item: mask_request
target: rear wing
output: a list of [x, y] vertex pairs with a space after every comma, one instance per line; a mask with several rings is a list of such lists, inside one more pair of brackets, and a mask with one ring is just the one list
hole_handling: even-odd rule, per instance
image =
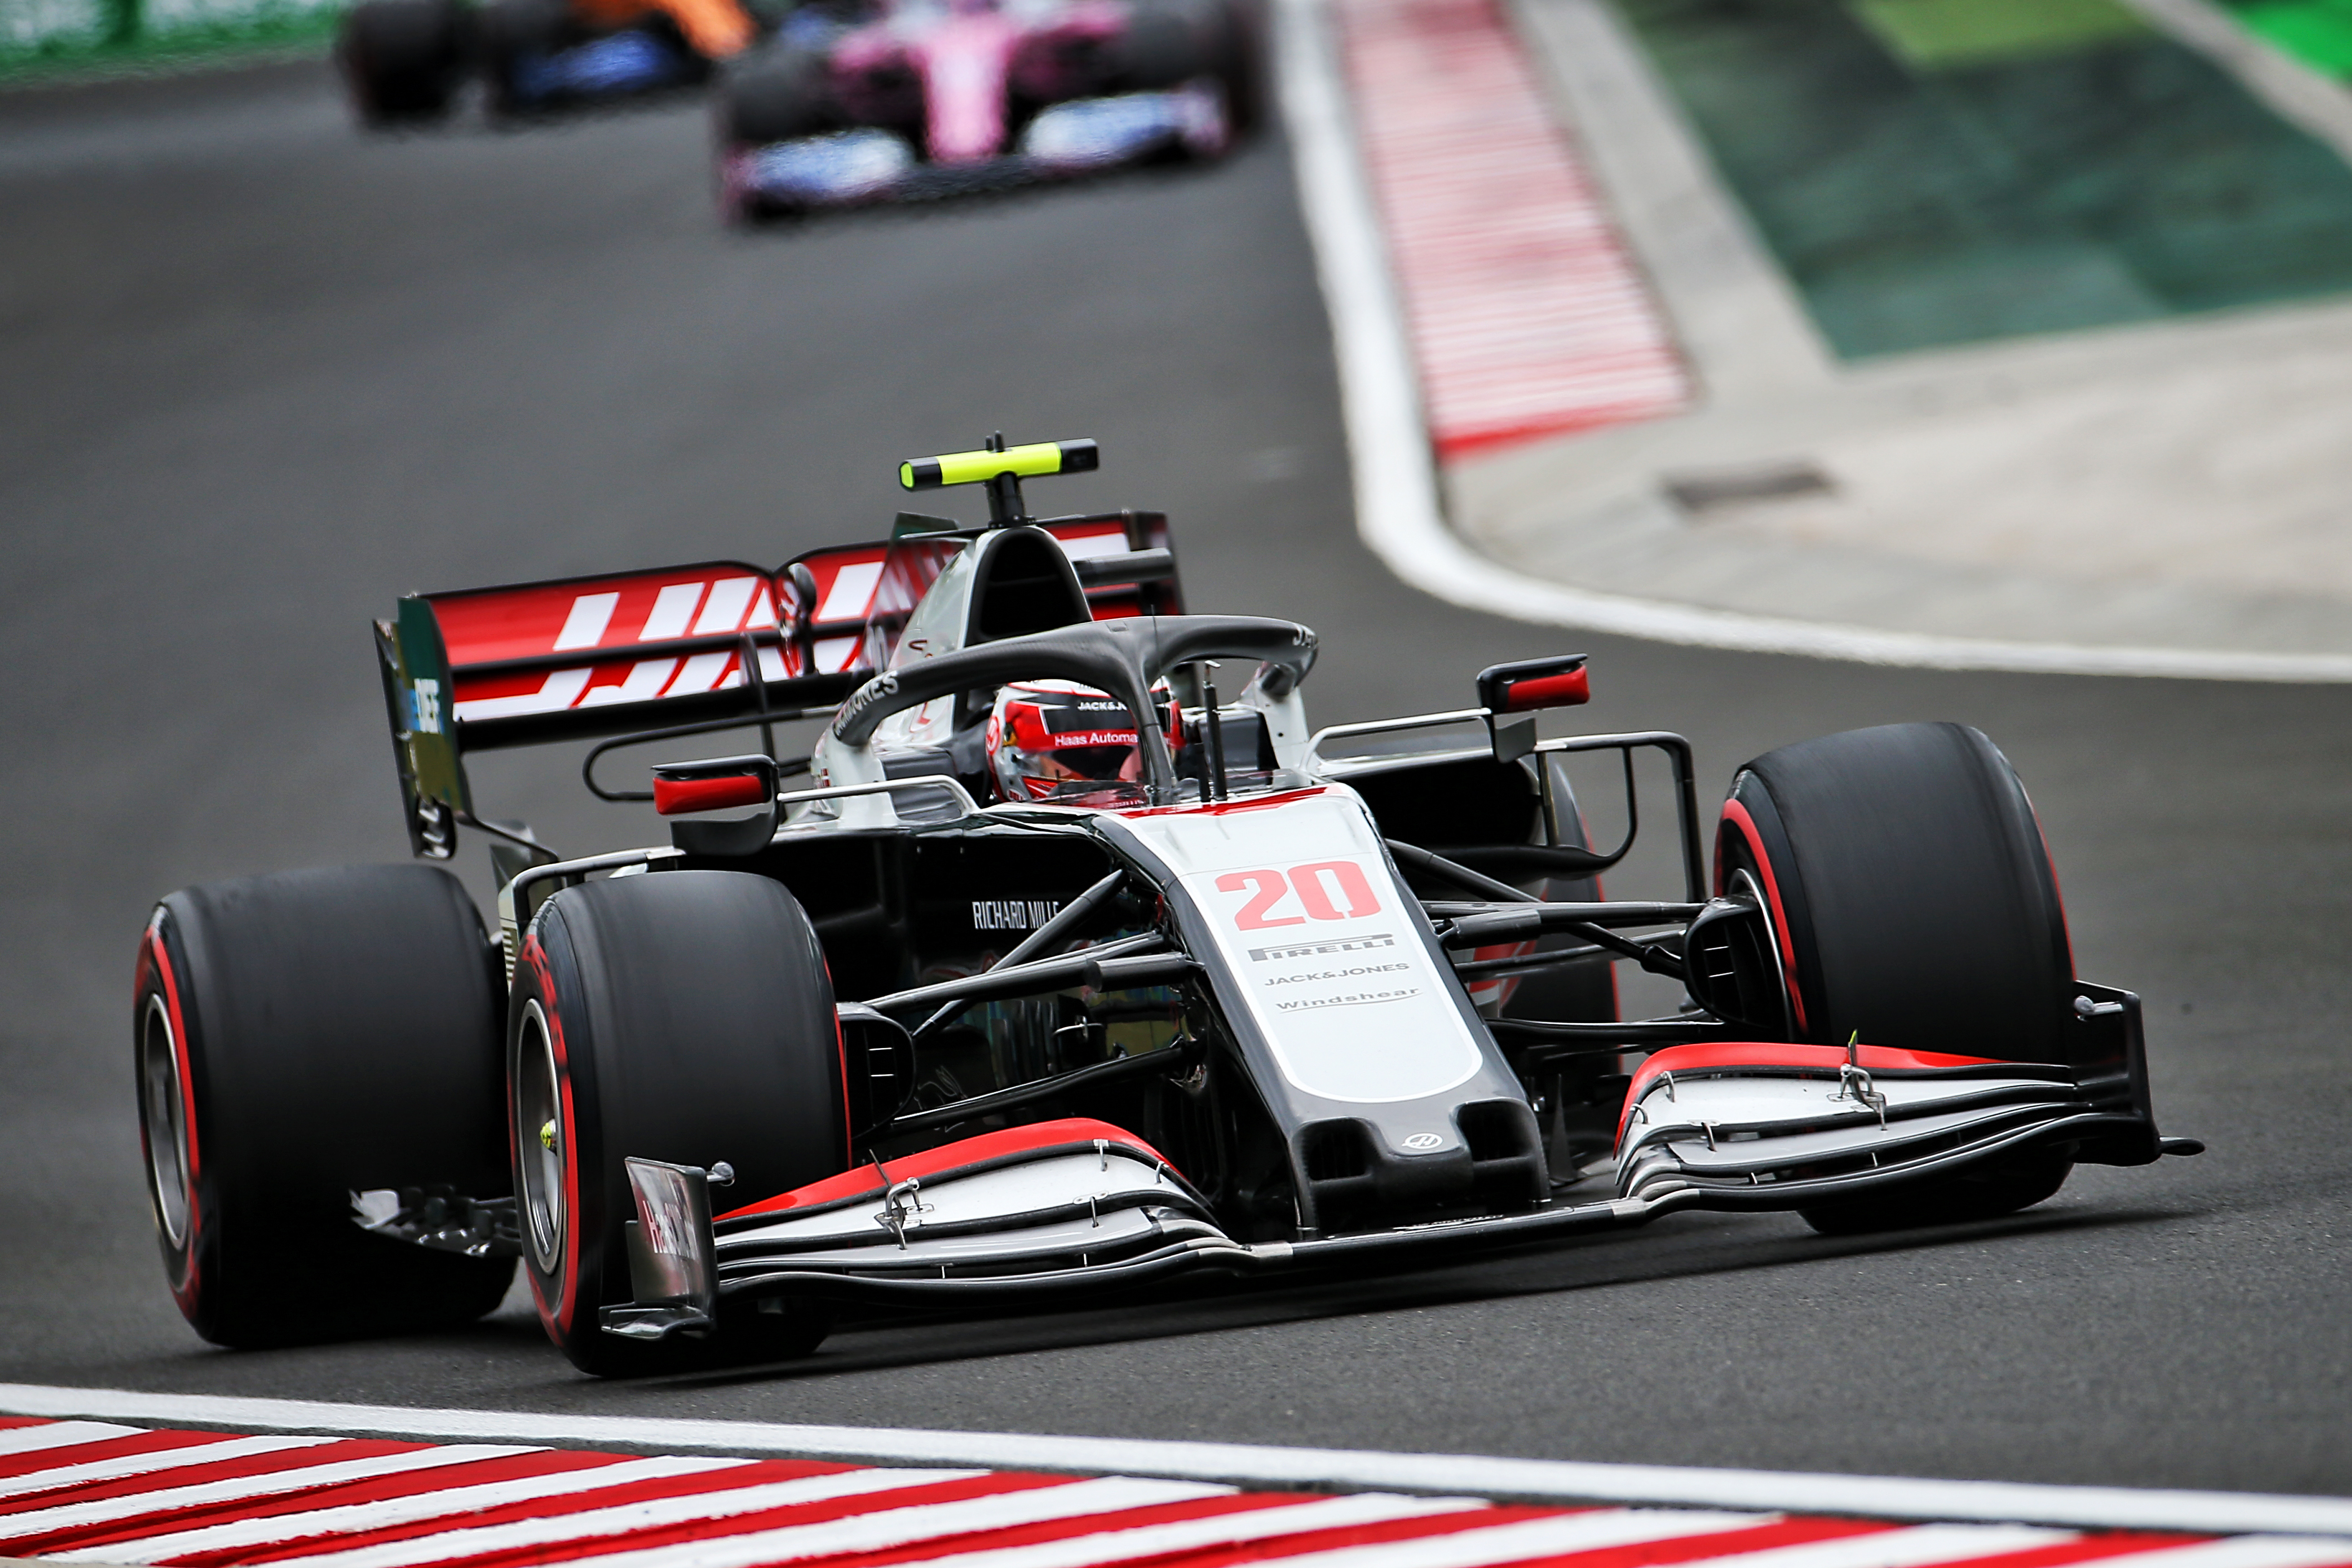
[[[445, 859], [454, 851], [457, 825], [477, 823], [462, 758], [469, 752], [519, 746], [724, 728], [814, 716], [830, 709], [889, 661], [908, 617], [943, 569], [980, 531], [906, 516], [892, 540], [814, 550], [772, 571], [732, 561], [403, 597], [395, 619], [375, 623], [376, 643], [412, 847], [418, 856]], [[1073, 559], [1096, 618], [1182, 612], [1165, 517], [1156, 512], [1121, 512], [1043, 521]]]

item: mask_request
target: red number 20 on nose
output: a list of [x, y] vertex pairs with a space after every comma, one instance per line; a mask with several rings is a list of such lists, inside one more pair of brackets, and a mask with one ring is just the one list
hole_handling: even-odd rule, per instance
[[[1284, 870], [1270, 868], [1234, 871], [1219, 876], [1214, 885], [1220, 892], [1251, 891], [1253, 895], [1234, 918], [1239, 930], [1253, 931], [1304, 924], [1309, 920], [1334, 921], [1361, 918], [1380, 912], [1382, 905], [1361, 868], [1353, 861], [1339, 860], [1305, 864]], [[1277, 912], [1291, 893], [1305, 914]]]

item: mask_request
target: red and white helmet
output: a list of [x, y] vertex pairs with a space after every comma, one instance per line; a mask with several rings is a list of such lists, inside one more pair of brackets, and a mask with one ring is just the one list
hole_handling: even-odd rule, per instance
[[[1069, 800], [1139, 792], [1144, 773], [1139, 735], [1126, 704], [1100, 690], [1062, 680], [1036, 680], [1007, 686], [998, 693], [984, 737], [994, 789], [1006, 801]], [[1163, 703], [1171, 751], [1179, 742], [1173, 705]]]

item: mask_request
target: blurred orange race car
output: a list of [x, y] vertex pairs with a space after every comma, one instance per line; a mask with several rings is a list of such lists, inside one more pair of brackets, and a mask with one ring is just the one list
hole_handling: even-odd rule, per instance
[[513, 117], [696, 83], [708, 79], [715, 64], [742, 53], [776, 16], [763, 16], [740, 0], [361, 0], [346, 13], [338, 41], [338, 60], [362, 121], [373, 125], [424, 122], [446, 117], [467, 79], [479, 74], [492, 116]]

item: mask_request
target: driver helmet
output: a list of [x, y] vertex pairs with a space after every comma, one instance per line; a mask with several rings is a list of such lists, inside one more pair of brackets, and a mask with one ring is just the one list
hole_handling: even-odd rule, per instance
[[[1097, 689], [1062, 680], [1037, 680], [1011, 684], [999, 691], [985, 732], [985, 745], [994, 788], [1003, 800], [1019, 802], [1132, 794], [1143, 777], [1140, 742], [1125, 703]], [[1178, 741], [1172, 705], [1161, 702], [1161, 710], [1170, 717], [1171, 750]]]

